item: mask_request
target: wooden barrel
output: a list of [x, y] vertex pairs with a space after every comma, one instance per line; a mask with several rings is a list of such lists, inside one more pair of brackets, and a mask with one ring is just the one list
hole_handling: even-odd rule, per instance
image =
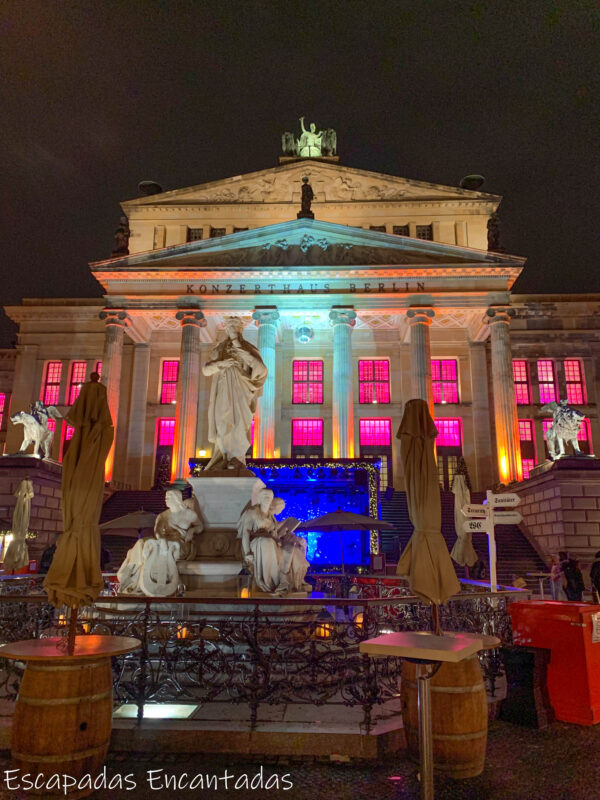
[[[87, 773], [92, 774], [92, 780], [102, 771], [110, 739], [112, 711], [112, 676], [110, 658], [97, 658], [75, 659], [57, 664], [50, 661], [31, 661], [24, 672], [13, 719], [12, 738], [12, 761], [20, 773], [43, 774], [48, 778], [54, 773], [70, 775], [77, 780]], [[42, 789], [38, 792], [46, 797], [65, 796], [59, 790], [55, 794]], [[91, 792], [75, 791], [68, 798], [88, 796]]]
[[[483, 771], [487, 738], [488, 714], [485, 688], [478, 656], [474, 656], [456, 663], [444, 663], [431, 680], [431, 697], [434, 769], [453, 778], [465, 778], [477, 776]], [[401, 694], [403, 721], [409, 755], [419, 760], [419, 745], [416, 665], [405, 660], [402, 665]]]

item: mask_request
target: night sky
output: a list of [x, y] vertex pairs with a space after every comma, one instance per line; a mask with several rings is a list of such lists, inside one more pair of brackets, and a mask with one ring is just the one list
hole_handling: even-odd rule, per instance
[[[87, 262], [109, 257], [120, 214], [119, 201], [137, 196], [138, 181], [151, 178], [169, 190], [276, 165], [280, 150], [280, 134], [298, 128], [298, 116], [336, 130], [342, 164], [452, 186], [469, 172], [485, 175], [484, 191], [501, 194], [502, 242], [507, 251], [529, 258], [516, 291], [600, 292], [600, 157], [600, 6], [596, 0], [450, 0], [243, 2], [232, 0], [208, 2], [5, 0], [0, 7], [0, 142], [3, 165], [0, 175], [2, 304], [18, 303], [22, 296], [95, 296], [102, 292], [88, 271]], [[0, 343], [7, 346], [14, 338], [14, 325], [0, 318]]]

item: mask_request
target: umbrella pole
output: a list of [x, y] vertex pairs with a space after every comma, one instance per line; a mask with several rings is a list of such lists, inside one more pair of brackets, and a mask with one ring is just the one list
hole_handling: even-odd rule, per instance
[[73, 607], [71, 611], [69, 623], [68, 639], [67, 646], [67, 651], [70, 656], [74, 654], [76, 634], [78, 611], [77, 607]]
[[435, 635], [442, 635], [439, 614], [439, 606], [436, 604], [432, 604], [432, 630]]

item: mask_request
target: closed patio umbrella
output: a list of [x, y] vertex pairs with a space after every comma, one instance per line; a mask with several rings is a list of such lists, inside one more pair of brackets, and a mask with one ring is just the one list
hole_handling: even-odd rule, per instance
[[113, 529], [117, 530], [130, 529], [136, 529], [140, 535], [142, 530], [148, 528], [154, 528], [154, 526], [157, 514], [140, 509], [103, 523], [99, 526], [101, 531]]
[[434, 625], [437, 633], [439, 628], [437, 606], [446, 602], [452, 596], [460, 591], [460, 586], [444, 539], [441, 532], [441, 505], [438, 472], [434, 454], [434, 443], [437, 432], [426, 402], [421, 399], [412, 399], [407, 402], [397, 436], [401, 442], [401, 457], [404, 473], [409, 515], [414, 528], [411, 538], [403, 552], [397, 566], [397, 574], [407, 577], [412, 591], [423, 600], [434, 605]]
[[97, 376], [93, 375], [91, 381], [84, 384], [79, 396], [65, 417], [66, 422], [75, 428], [75, 432], [63, 462], [62, 489], [63, 534], [59, 537], [55, 554], [44, 584], [50, 602], [56, 607], [66, 605], [75, 610], [94, 601], [103, 587], [100, 563], [100, 540], [99, 523], [104, 487], [104, 465], [112, 442], [114, 430], [108, 405], [105, 386], [98, 382]]
[[34, 495], [32, 482], [27, 478], [22, 480], [15, 494], [16, 504], [14, 509], [11, 530], [13, 538], [6, 550], [4, 557], [4, 570], [15, 571], [29, 564], [29, 557], [26, 539], [30, 520], [31, 500]]
[[454, 515], [455, 530], [457, 535], [457, 539], [450, 554], [453, 560], [459, 565], [469, 567], [474, 565], [478, 559], [478, 556], [472, 545], [472, 536], [471, 532], [463, 530], [463, 526], [466, 518], [461, 509], [466, 505], [470, 503], [470, 493], [463, 474], [456, 473], [452, 485], [452, 492], [455, 496]]

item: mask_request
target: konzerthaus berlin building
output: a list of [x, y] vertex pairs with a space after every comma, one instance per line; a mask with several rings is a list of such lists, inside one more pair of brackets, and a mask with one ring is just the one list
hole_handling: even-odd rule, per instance
[[[565, 397], [588, 416], [580, 432], [584, 452], [599, 440], [600, 295], [512, 295], [511, 288], [524, 267], [525, 259], [488, 250], [488, 222], [502, 199], [489, 193], [416, 181], [347, 167], [332, 158], [281, 158], [279, 166], [181, 189], [148, 195], [121, 203], [130, 226], [129, 253], [89, 265], [105, 293], [104, 299], [26, 299], [5, 311], [19, 326], [17, 350], [1, 352], [4, 452], [17, 451], [23, 428], [11, 425], [7, 413], [25, 409], [38, 398], [60, 407], [72, 404], [81, 383], [92, 370], [100, 367], [116, 425], [116, 443], [109, 473], [115, 487], [150, 488], [159, 464], [170, 458], [172, 479], [188, 475], [187, 459], [210, 454], [206, 412], [210, 380], [199, 369], [223, 331], [224, 318], [236, 314], [246, 321], [245, 337], [258, 345], [270, 372], [252, 429], [255, 457], [352, 457], [374, 453], [383, 457], [382, 483], [402, 488], [396, 434], [405, 401], [415, 396], [429, 400], [439, 432], [437, 449], [441, 483], [448, 488], [459, 456], [464, 454], [475, 489], [521, 479], [545, 456], [543, 403]], [[303, 176], [308, 176], [314, 193], [313, 218], [298, 218]], [[57, 421], [53, 457], [60, 461], [72, 431]]]

